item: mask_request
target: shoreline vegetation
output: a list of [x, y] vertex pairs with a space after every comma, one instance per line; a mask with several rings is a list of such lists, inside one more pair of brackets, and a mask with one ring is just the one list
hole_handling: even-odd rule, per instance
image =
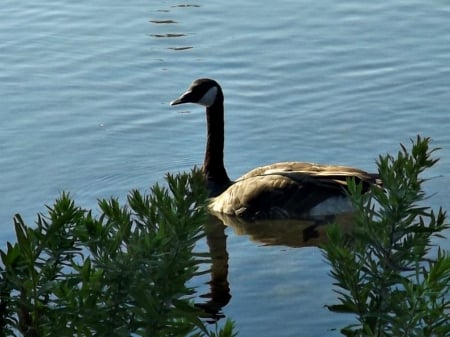
[[[211, 263], [211, 253], [195, 251], [196, 242], [207, 235], [207, 195], [202, 173], [194, 168], [191, 172], [174, 175], [168, 174], [164, 186], [155, 184], [147, 195], [135, 190], [130, 192], [124, 205], [114, 198], [98, 200], [99, 216], [77, 206], [68, 193], [62, 193], [52, 206], [47, 206], [47, 213], [38, 215], [35, 226], [26, 225], [19, 214], [14, 217], [16, 240], [0, 250], [0, 336], [192, 336], [229, 337], [238, 335], [232, 316], [223, 323], [210, 326], [207, 312], [194, 303], [196, 289], [188, 285], [190, 280], [209, 271], [199, 267]], [[425, 205], [427, 198], [420, 175], [438, 161], [431, 156], [438, 149], [430, 149], [430, 139], [417, 136], [409, 151], [403, 144], [397, 156], [383, 155], [378, 158], [377, 165], [384, 184], [382, 188], [375, 187], [363, 195], [361, 185], [351, 182], [349, 195], [355, 208], [355, 223], [349, 232], [344, 233], [339, 224], [328, 226], [329, 241], [321, 246], [323, 255], [330, 267], [338, 303], [326, 307], [335, 313], [350, 313], [356, 322], [340, 330], [344, 336], [447, 336], [450, 332], [450, 259], [447, 253], [432, 244], [432, 237], [441, 237], [448, 226], [444, 209], [433, 210]], [[221, 270], [223, 282], [227, 275]], [[228, 303], [229, 296], [222, 301]]]

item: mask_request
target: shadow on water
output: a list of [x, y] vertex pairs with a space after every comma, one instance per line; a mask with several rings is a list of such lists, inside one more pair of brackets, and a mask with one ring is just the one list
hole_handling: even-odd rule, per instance
[[246, 235], [253, 241], [265, 245], [274, 245], [298, 248], [305, 247], [318, 246], [327, 241], [326, 230], [328, 224], [337, 223], [346, 231], [350, 229], [353, 222], [353, 214], [349, 212], [313, 218], [285, 220], [273, 220], [247, 221], [234, 217], [210, 215], [206, 229], [206, 238], [212, 262], [210, 272], [209, 293], [199, 296], [208, 300], [204, 303], [199, 303], [195, 305], [205, 311], [210, 322], [215, 322], [224, 317], [221, 311], [231, 300], [231, 291], [228, 279], [228, 259], [226, 227], [231, 227], [237, 235]]

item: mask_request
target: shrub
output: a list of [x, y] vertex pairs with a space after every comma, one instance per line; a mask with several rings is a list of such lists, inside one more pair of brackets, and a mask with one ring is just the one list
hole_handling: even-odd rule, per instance
[[0, 271], [0, 336], [153, 336], [219, 335], [224, 337], [232, 335], [232, 325], [229, 321], [221, 331], [208, 332], [200, 319], [201, 313], [190, 301], [195, 290], [186, 286], [187, 281], [197, 275], [199, 264], [208, 260], [206, 255], [193, 252], [196, 241], [204, 236], [206, 190], [200, 172], [194, 170], [191, 174], [167, 175], [167, 187], [154, 186], [148, 196], [134, 190], [128, 196], [128, 205], [121, 206], [117, 199], [99, 200], [100, 215], [96, 217], [89, 211], [77, 206], [67, 193], [63, 193], [49, 209], [47, 215], [39, 214], [35, 228], [27, 226], [19, 215], [15, 215], [14, 222], [17, 242], [7, 244], [6, 249], [0, 251], [2, 263]]
[[341, 332], [347, 336], [448, 336], [450, 332], [450, 299], [448, 295], [450, 288], [450, 258], [446, 252], [433, 246], [432, 236], [442, 236], [442, 232], [449, 227], [446, 223], [446, 214], [441, 208], [436, 213], [429, 207], [423, 205], [427, 197], [423, 189], [424, 179], [419, 176], [424, 170], [433, 166], [438, 161], [431, 156], [435, 150], [429, 148], [430, 139], [417, 137], [410, 152], [403, 145], [396, 157], [390, 155], [380, 156], [377, 162], [379, 172], [384, 185], [382, 189], [374, 187], [366, 194], [362, 194], [362, 187], [354, 182], [350, 183], [350, 196], [355, 207], [355, 225], [350, 235], [344, 234], [338, 226], [333, 226], [328, 230], [329, 242], [323, 246], [325, 256], [331, 266], [331, 275], [335, 280], [336, 290], [339, 295], [339, 304], [328, 306], [330, 310], [343, 313], [350, 313], [356, 316], [358, 322], [345, 327]]

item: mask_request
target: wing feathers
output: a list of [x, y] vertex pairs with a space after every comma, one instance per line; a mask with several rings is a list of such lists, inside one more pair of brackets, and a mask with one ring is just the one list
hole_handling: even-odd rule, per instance
[[316, 206], [327, 199], [344, 196], [348, 178], [352, 177], [364, 183], [367, 189], [370, 185], [377, 183], [378, 176], [352, 167], [323, 165], [311, 163], [285, 162], [260, 167], [253, 170], [244, 175], [217, 197], [211, 199], [210, 208], [213, 212], [235, 215], [246, 217], [263, 218], [267, 217], [274, 218], [300, 216], [307, 214]]

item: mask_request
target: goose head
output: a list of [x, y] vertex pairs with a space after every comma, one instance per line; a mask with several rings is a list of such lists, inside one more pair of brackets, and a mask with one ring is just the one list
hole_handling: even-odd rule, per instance
[[177, 105], [187, 103], [193, 103], [201, 105], [209, 108], [217, 104], [223, 104], [223, 99], [224, 99], [222, 90], [219, 84], [215, 80], [207, 78], [201, 78], [193, 81], [187, 90], [178, 98], [169, 103], [172, 105]]
[[228, 176], [223, 163], [224, 137], [224, 98], [222, 90], [219, 84], [214, 80], [207, 78], [201, 78], [193, 81], [187, 90], [179, 97], [171, 102], [170, 105], [177, 105], [187, 103], [194, 103], [205, 107], [207, 124], [207, 135], [206, 148], [203, 166], [210, 196], [215, 196], [221, 193], [229, 187], [232, 183]]

